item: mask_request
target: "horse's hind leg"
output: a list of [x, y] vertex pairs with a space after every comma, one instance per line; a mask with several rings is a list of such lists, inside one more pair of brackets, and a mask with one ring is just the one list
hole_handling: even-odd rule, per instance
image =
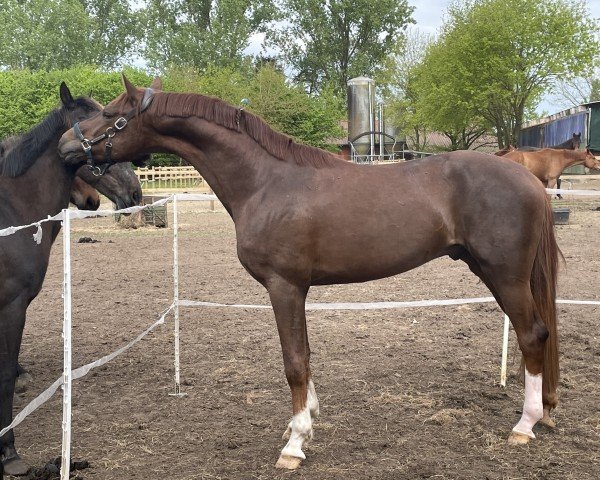
[[516, 333], [519, 345], [523, 355], [525, 367], [525, 397], [521, 419], [514, 428], [509, 439], [509, 443], [516, 444], [528, 443], [529, 439], [536, 438], [531, 428], [544, 417], [543, 384], [542, 372], [544, 367], [544, 347], [549, 334], [548, 330], [537, 314], [536, 307], [530, 287], [529, 280], [517, 280], [505, 276], [504, 282], [494, 281], [498, 295], [502, 300], [503, 309], [510, 319]]
[[298, 467], [302, 460], [306, 458], [302, 450], [303, 444], [312, 438], [312, 417], [318, 413], [318, 403], [312, 382], [310, 378], [310, 368], [309, 364], [310, 354], [307, 335], [305, 313], [305, 300], [309, 288], [294, 285], [280, 277], [276, 277], [266, 282], [276, 320], [282, 349], [286, 377], [291, 390], [293, 410], [293, 417], [284, 436], [289, 435], [289, 439], [277, 462], [276, 467], [281, 468], [294, 469]]

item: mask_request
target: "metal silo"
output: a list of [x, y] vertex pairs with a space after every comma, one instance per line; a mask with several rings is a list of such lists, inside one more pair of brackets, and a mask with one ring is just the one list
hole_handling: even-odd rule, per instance
[[[366, 77], [357, 77], [348, 81], [348, 137], [350, 142], [360, 135], [367, 132], [373, 132], [375, 125], [375, 81]], [[353, 144], [358, 154], [363, 155], [375, 155], [375, 135], [372, 133], [357, 140]]]

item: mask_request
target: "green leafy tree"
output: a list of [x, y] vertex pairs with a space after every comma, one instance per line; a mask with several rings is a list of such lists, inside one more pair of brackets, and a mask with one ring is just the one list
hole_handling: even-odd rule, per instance
[[276, 48], [280, 53], [283, 63], [292, 69], [295, 80], [305, 85], [310, 92], [317, 92], [327, 85], [333, 85], [338, 94], [345, 94], [347, 82], [350, 78], [362, 75], [376, 75], [386, 55], [408, 24], [412, 22], [411, 15], [414, 8], [409, 6], [406, 0], [332, 0], [325, 2], [318, 0], [281, 0], [279, 4], [281, 17], [287, 21], [282, 25], [271, 29], [267, 35], [267, 46]]
[[[543, 93], [552, 87], [558, 78], [569, 78], [579, 75], [592, 68], [599, 46], [594, 34], [594, 23], [589, 17], [585, 2], [564, 0], [471, 0], [452, 5], [438, 41], [428, 51], [421, 70], [420, 106], [425, 109], [430, 103], [438, 113], [435, 123], [445, 130], [445, 126], [468, 128], [489, 125], [496, 133], [500, 147], [516, 143], [521, 126], [527, 115], [539, 102]], [[444, 69], [441, 75], [437, 68]]]
[[147, 29], [145, 56], [152, 66], [163, 70], [169, 67], [192, 67], [201, 70], [211, 65], [226, 67], [237, 67], [243, 64], [247, 56], [244, 51], [249, 44], [251, 36], [260, 31], [272, 17], [274, 12], [271, 0], [150, 0], [146, 9]]
[[343, 135], [339, 123], [346, 115], [344, 102], [331, 89], [322, 91], [319, 95], [309, 95], [301, 86], [290, 84], [284, 74], [271, 65], [267, 64], [255, 70], [251, 69], [243, 70], [225, 67], [221, 68], [211, 67], [200, 75], [189, 69], [175, 69], [168, 72], [164, 79], [165, 90], [193, 92], [217, 97], [238, 106], [243, 98], [249, 99], [250, 104], [245, 108], [261, 117], [275, 129], [292, 137], [299, 142], [322, 148], [334, 149], [327, 141]]
[[15, 69], [47, 70], [68, 68], [76, 65], [87, 64], [112, 68], [128, 57], [139, 40], [136, 34], [139, 30], [136, 25], [135, 16], [129, 12], [128, 2], [111, 0], [27, 0], [1, 0], [0, 5], [0, 67]]
[[387, 122], [391, 121], [406, 138], [408, 143], [417, 151], [429, 151], [428, 136], [430, 132], [430, 123], [426, 115], [417, 108], [416, 74], [417, 68], [422, 62], [428, 47], [434, 40], [433, 36], [422, 32], [417, 28], [409, 28], [405, 36], [399, 39], [394, 48], [386, 58], [383, 69], [375, 79], [380, 88], [382, 99], [387, 106], [388, 115]]

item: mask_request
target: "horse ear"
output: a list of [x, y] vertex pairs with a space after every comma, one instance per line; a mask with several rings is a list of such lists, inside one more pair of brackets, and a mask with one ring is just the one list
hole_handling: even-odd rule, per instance
[[74, 100], [70, 91], [65, 82], [63, 81], [60, 85], [60, 96], [62, 104], [66, 107], [67, 107], [71, 106], [74, 102]]
[[122, 74], [122, 78], [124, 86], [126, 90], [127, 94], [130, 99], [136, 99], [139, 94], [137, 88], [129, 81], [125, 75], [126, 74]]
[[153, 80], [150, 86], [150, 88], [156, 91], [162, 91], [162, 81], [160, 77], [156, 76]]

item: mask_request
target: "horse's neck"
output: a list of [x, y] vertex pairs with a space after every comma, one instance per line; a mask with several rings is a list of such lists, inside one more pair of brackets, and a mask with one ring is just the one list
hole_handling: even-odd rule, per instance
[[[268, 179], [277, 175], [276, 171], [291, 166], [272, 157], [245, 133], [236, 132], [206, 121], [182, 121], [178, 119], [161, 129], [167, 134], [161, 138], [161, 151], [166, 150], [183, 158], [197, 169], [232, 216], [233, 211], [243, 206], [245, 202], [263, 187]], [[178, 124], [178, 129], [172, 126]]]
[[62, 209], [67, 207], [69, 203], [71, 185], [74, 177], [74, 172], [64, 166], [57, 152], [58, 140], [47, 146], [45, 151], [25, 173], [15, 178], [5, 178], [0, 185], [4, 193], [10, 195], [9, 203], [20, 204], [20, 212], [24, 219], [35, 221], [57, 213]]
[[582, 164], [585, 162], [585, 152], [581, 151], [573, 150], [567, 150], [565, 151], [561, 150], [561, 154], [558, 161], [562, 170], [571, 166]]

